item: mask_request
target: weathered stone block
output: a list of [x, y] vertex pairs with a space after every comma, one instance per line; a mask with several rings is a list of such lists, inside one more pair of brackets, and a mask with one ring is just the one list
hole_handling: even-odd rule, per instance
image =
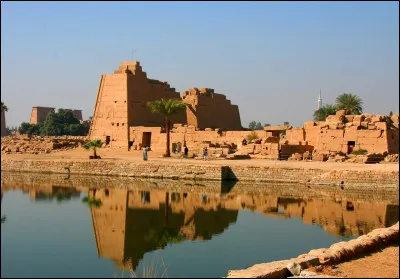
[[228, 273], [227, 278], [284, 278], [290, 275], [290, 273], [287, 268], [286, 265], [290, 263], [290, 260], [286, 260], [282, 261], [278, 261], [269, 263], [257, 264], [247, 269], [241, 270], [229, 270]]

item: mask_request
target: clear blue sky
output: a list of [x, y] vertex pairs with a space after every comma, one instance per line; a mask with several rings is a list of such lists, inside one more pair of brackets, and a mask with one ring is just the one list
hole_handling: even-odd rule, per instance
[[399, 111], [399, 2], [391, 2], [7, 2], [1, 1], [1, 99], [10, 108], [6, 115], [7, 126], [16, 126], [24, 121], [29, 122], [31, 106], [46, 106], [82, 109], [85, 120], [92, 115], [101, 73], [113, 73], [122, 60], [131, 60], [132, 50], [137, 49], [133, 59], [140, 61], [149, 77], [168, 82], [180, 92], [192, 87], [211, 87], [239, 106], [243, 126], [247, 127], [251, 120], [274, 125], [287, 121], [296, 126], [312, 119], [312, 114], [316, 107], [319, 90], [322, 90], [323, 103], [333, 103], [337, 95], [344, 92], [354, 92], [364, 100], [364, 112], [385, 114]]

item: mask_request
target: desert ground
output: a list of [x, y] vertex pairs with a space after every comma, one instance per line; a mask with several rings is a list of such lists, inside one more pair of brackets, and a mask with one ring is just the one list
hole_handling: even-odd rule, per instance
[[338, 264], [339, 265], [325, 267], [321, 271], [315, 268], [310, 268], [311, 271], [337, 277], [354, 278], [399, 278], [399, 247], [398, 244], [394, 246], [390, 246], [371, 254], [366, 254], [356, 259]]

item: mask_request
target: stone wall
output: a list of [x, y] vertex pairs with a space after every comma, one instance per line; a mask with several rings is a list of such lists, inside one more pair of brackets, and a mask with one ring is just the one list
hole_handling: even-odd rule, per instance
[[128, 116], [127, 103], [127, 74], [121, 74], [110, 75], [106, 74], [101, 77], [95, 108], [89, 133], [90, 139], [100, 139], [104, 142], [113, 147], [126, 146], [128, 141], [128, 133], [127, 128], [129, 127], [127, 122]]
[[271, 167], [242, 166], [198, 165], [182, 164], [178, 163], [173, 165], [147, 162], [143, 163], [102, 160], [82, 160], [78, 161], [64, 160], [12, 160], [2, 158], [1, 165], [1, 170], [8, 171], [34, 172], [53, 173], [67, 173], [66, 167], [70, 169], [71, 174], [87, 174], [109, 176], [121, 176], [142, 177], [193, 180], [228, 180], [251, 181], [270, 182], [293, 183], [303, 183], [313, 185], [334, 185], [345, 188], [361, 188], [367, 190], [373, 190], [385, 188], [398, 190], [399, 184], [398, 171], [355, 171], [314, 169]]
[[[207, 128], [203, 131], [197, 129], [193, 126], [186, 126], [179, 124], [175, 124], [170, 135], [170, 145], [172, 152], [176, 145], [180, 144], [182, 148], [186, 145], [189, 150], [189, 155], [193, 154], [200, 156], [204, 147], [208, 147], [208, 154], [211, 156], [215, 154], [222, 154], [226, 155], [239, 151], [240, 155], [257, 154], [267, 156], [271, 159], [277, 159], [279, 152], [279, 139], [275, 137], [269, 137], [267, 132], [263, 130], [254, 131], [263, 142], [260, 144], [249, 144], [242, 147], [242, 140], [246, 138], [252, 131], [222, 131], [218, 129]], [[148, 127], [139, 126], [135, 127], [130, 127], [130, 141], [134, 142], [133, 149], [137, 150], [146, 145], [144, 138], [144, 133], [151, 133], [151, 139], [150, 146], [152, 150], [164, 151], [166, 148], [166, 133], [159, 127]]]
[[240, 119], [239, 109], [237, 105], [232, 105], [230, 100], [226, 99], [225, 95], [215, 93], [214, 89], [206, 88], [190, 88], [189, 90], [182, 93], [182, 98], [184, 102], [190, 104], [190, 107], [186, 109], [187, 117], [187, 121], [188, 125], [192, 125], [200, 129], [211, 128], [221, 128], [225, 130], [242, 130], [242, 127]]
[[[180, 143], [182, 147], [186, 144], [189, 149], [189, 153], [201, 154], [202, 148], [206, 146], [212, 149], [212, 147], [225, 148], [221, 153], [228, 154], [228, 148], [237, 149], [235, 148], [241, 149], [241, 141], [251, 132], [247, 131], [221, 131], [207, 128], [205, 131], [201, 131], [192, 126], [184, 126], [177, 123], [171, 131], [170, 137], [171, 151], [176, 144]], [[135, 127], [130, 127], [130, 141], [133, 141], [138, 148], [145, 145], [145, 141], [143, 138], [144, 133], [151, 133], [151, 141], [150, 145], [152, 150], [160, 150], [164, 151], [166, 148], [166, 133], [159, 127], [149, 127], [137, 126]], [[258, 131], [260, 138], [264, 138], [265, 132], [263, 131]]]
[[66, 167], [70, 169], [71, 174], [84, 174], [93, 175], [116, 176], [141, 177], [178, 179], [199, 180], [221, 180], [221, 166], [203, 165], [205, 166], [193, 165], [189, 165], [181, 164], [172, 166], [168, 164], [142, 163], [128, 162], [119, 162], [104, 160], [82, 160], [78, 161], [60, 160], [12, 160], [2, 159], [1, 170], [7, 170], [30, 172], [57, 173], [67, 173]]

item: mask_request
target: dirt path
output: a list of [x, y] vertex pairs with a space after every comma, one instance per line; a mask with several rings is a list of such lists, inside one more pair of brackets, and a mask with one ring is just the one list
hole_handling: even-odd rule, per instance
[[395, 246], [391, 246], [384, 248], [384, 249], [372, 254], [367, 254], [360, 258], [350, 261], [339, 264], [333, 267], [329, 266], [320, 271], [314, 268], [309, 270], [324, 274], [334, 276], [350, 278], [399, 278], [399, 246], [397, 245]]

